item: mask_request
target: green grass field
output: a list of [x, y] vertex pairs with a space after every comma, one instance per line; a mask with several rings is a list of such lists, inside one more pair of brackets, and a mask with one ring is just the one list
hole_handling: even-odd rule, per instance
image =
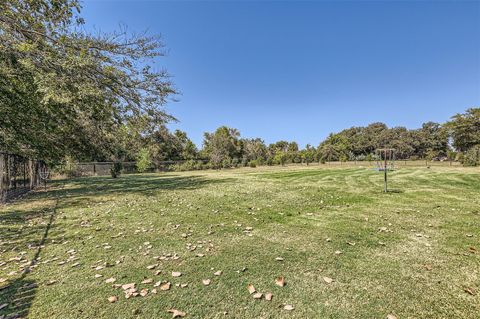
[[[480, 318], [480, 170], [456, 167], [402, 168], [391, 174], [391, 193], [382, 194], [382, 174], [366, 168], [330, 168], [323, 166], [266, 168], [135, 175], [126, 175], [116, 180], [104, 176], [55, 182], [48, 191], [41, 190], [0, 209], [0, 317], [62, 318], [171, 318], [170, 308], [186, 312], [186, 318], [385, 318], [391, 314], [398, 318]], [[134, 283], [139, 295], [126, 299], [124, 290], [114, 286]], [[251, 283], [263, 296], [256, 300], [246, 288]], [[283, 275], [287, 284], [283, 287], [277, 286], [274, 279]], [[265, 293], [273, 293], [272, 301], [264, 300]], [[161, 290], [166, 282], [171, 282], [170, 290]], [[119, 300], [111, 304], [107, 298], [117, 296]], [[181, 277], [173, 277], [171, 272], [181, 272]], [[293, 310], [284, 309], [285, 305], [293, 305]], [[116, 278], [114, 283], [104, 282], [110, 278]], [[210, 279], [209, 286], [201, 282]]]

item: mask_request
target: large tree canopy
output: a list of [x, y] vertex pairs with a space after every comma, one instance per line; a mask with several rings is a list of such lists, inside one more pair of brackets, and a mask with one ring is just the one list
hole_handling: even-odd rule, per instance
[[469, 108], [465, 113], [461, 114], [456, 114], [448, 124], [447, 122], [447, 127], [453, 140], [454, 147], [460, 151], [465, 152], [475, 146], [480, 145], [480, 108]]
[[134, 118], [143, 118], [154, 129], [174, 118], [164, 112], [163, 105], [176, 92], [165, 70], [154, 71], [152, 65], [156, 57], [163, 55], [163, 44], [157, 36], [129, 33], [126, 28], [110, 33], [89, 34], [82, 27], [84, 22], [80, 16], [80, 6], [78, 0], [8, 0], [0, 2], [0, 149], [25, 154], [55, 159], [68, 154], [96, 157], [105, 157], [114, 153], [112, 144], [115, 140], [115, 131]]

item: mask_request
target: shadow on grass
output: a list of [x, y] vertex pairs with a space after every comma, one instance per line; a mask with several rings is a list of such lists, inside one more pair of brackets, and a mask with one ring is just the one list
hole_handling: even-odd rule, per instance
[[155, 195], [158, 191], [167, 190], [195, 190], [209, 185], [223, 183], [235, 180], [231, 178], [220, 178], [222, 179], [207, 178], [202, 175], [190, 176], [182, 176], [171, 174], [166, 175], [152, 174], [136, 175], [124, 175], [116, 179], [109, 177], [96, 177], [76, 178], [67, 181], [69, 187], [64, 189], [57, 188], [48, 192], [49, 196], [62, 198], [62, 206], [81, 206], [87, 203], [86, 201], [90, 202], [94, 201], [94, 197], [108, 195], [137, 194], [146, 196]]
[[404, 193], [404, 190], [398, 189], [388, 189], [387, 193]]
[[[15, 244], [9, 250], [14, 250], [28, 246], [36, 250], [30, 262], [23, 270], [20, 277], [13, 280], [0, 288], [0, 305], [7, 305], [0, 310], [0, 318], [27, 318], [38, 287], [37, 283], [27, 277], [30, 271], [36, 266], [43, 247], [44, 247], [55, 218], [56, 212], [56, 207], [49, 214], [47, 225], [45, 226], [34, 227], [29, 231], [29, 235], [36, 234], [41, 235], [38, 241], [28, 243], [29, 237], [24, 237], [25, 233], [21, 232], [14, 235], [13, 231], [8, 227], [3, 227], [3, 221], [8, 221], [10, 226], [19, 226], [15, 223], [25, 223], [25, 218], [33, 218], [38, 217], [32, 212], [11, 212], [7, 214], [0, 215], [2, 218], [2, 228], [0, 228], [0, 239], [9, 241], [6, 243]], [[27, 241], [21, 241], [23, 237]], [[44, 214], [42, 210], [39, 214]], [[13, 240], [14, 239], [19, 239], [19, 241]], [[22, 226], [19, 230], [23, 230]]]

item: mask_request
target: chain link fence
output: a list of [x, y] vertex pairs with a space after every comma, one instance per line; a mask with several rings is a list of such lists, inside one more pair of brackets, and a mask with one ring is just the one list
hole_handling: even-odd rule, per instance
[[29, 158], [14, 154], [0, 152], [0, 203], [4, 203], [9, 200], [33, 189], [42, 183], [42, 176], [48, 172], [48, 168], [45, 162], [41, 160]]
[[[205, 164], [207, 164], [209, 160], [178, 160], [176, 161], [161, 161], [153, 163], [142, 172], [139, 171], [136, 162], [122, 162], [122, 174], [146, 173], [163, 172], [182, 170], [206, 169]], [[79, 162], [77, 163], [67, 163], [60, 165], [55, 168], [55, 174], [70, 177], [95, 176], [106, 176], [111, 174], [111, 170], [115, 162]]]

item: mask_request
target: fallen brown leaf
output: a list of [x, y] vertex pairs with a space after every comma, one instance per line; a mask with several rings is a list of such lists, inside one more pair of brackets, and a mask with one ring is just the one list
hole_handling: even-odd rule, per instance
[[265, 295], [265, 299], [268, 301], [271, 301], [273, 296], [273, 294], [272, 293], [268, 293]]
[[256, 291], [255, 287], [251, 284], [249, 284], [248, 283], [247, 288], [250, 294], [252, 294], [256, 292]]
[[256, 299], [261, 299], [263, 295], [262, 293], [255, 293], [254, 295], [253, 293], [253, 298]]
[[114, 303], [114, 302], [118, 301], [118, 297], [116, 296], [112, 296], [108, 298], [108, 300], [110, 303]]
[[166, 283], [160, 285], [160, 290], [165, 291], [169, 290], [171, 286], [171, 283], [170, 282], [166, 282]]
[[293, 305], [286, 305], [285, 304], [284, 309], [290, 311], [295, 309]]
[[275, 284], [281, 287], [285, 286], [285, 278], [282, 276], [278, 277], [277, 277], [275, 281]]
[[329, 277], [323, 277], [323, 280], [328, 284], [330, 284], [335, 280]]
[[126, 290], [135, 288], [135, 283], [128, 283], [130, 284], [125, 284], [121, 286], [123, 290]]
[[176, 309], [170, 309], [166, 312], [172, 313], [172, 318], [183, 317], [187, 316], [186, 315], [186, 313], [182, 311], [180, 311]]
[[475, 292], [474, 288], [466, 287], [465, 286], [464, 291], [473, 296], [477, 295], [476, 294], [476, 290]]
[[207, 286], [210, 285], [211, 281], [210, 279], [205, 279], [203, 280], [202, 281], [203, 285]]
[[179, 277], [183, 274], [180, 272], [172, 272], [172, 276], [175, 277]]

